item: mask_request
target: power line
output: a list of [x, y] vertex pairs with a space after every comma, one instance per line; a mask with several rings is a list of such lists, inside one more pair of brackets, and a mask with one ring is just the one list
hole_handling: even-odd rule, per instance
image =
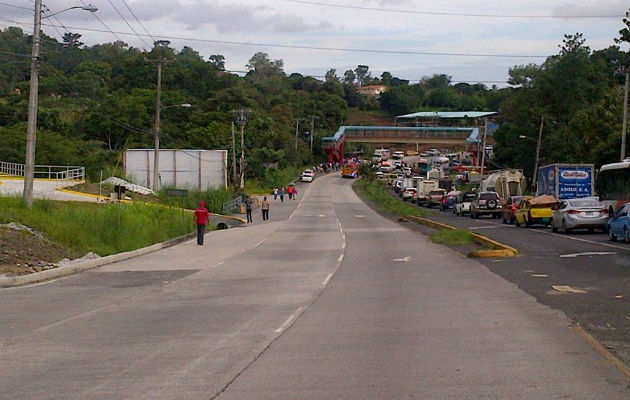
[[111, 0], [107, 0], [110, 4], [127, 25], [134, 33], [145, 45], [148, 49], [152, 48], [147, 43], [142, 36], [140, 36], [118, 9]]
[[[111, 30], [107, 24], [105, 24], [95, 12], [91, 12], [90, 14], [100, 22], [107, 30], [107, 32], [112, 33], [115, 38], [119, 41], [124, 42], [115, 32]], [[80, 0], [83, 5], [87, 7], [88, 3], [87, 5], [84, 0]], [[79, 29], [74, 27], [71, 29]]]
[[3, 2], [0, 2], [0, 5], [3, 5], [15, 8], [27, 10], [32, 11], [32, 8], [28, 7], [22, 6], [17, 5]]
[[505, 14], [485, 14], [467, 13], [445, 12], [420, 11], [414, 10], [377, 8], [375, 7], [357, 6], [301, 0], [284, 0], [282, 1], [293, 3], [327, 7], [336, 8], [350, 9], [385, 12], [395, 13], [414, 14], [437, 16], [477, 17], [486, 18], [524, 18], [528, 19], [532, 18], [569, 19], [588, 19], [611, 18], [623, 18], [625, 15], [527, 15]]
[[146, 33], [152, 40], [154, 42], [156, 41], [154, 37], [150, 34], [146, 28], [142, 23], [140, 20], [133, 11], [128, 4], [126, 0], [122, 0], [122, 1], [126, 7], [135, 19], [144, 30]]
[[[166, 39], [221, 44], [263, 47], [286, 48], [295, 49], [329, 51], [339, 51], [365, 53], [386, 54], [417, 55], [440, 56], [484, 57], [499, 58], [547, 58], [549, 55], [529, 55], [507, 54], [458, 53], [438, 52], [411, 51], [393, 50], [358, 49], [356, 48], [340, 48], [312, 46], [304, 46], [281, 44], [251, 42], [229, 41], [184, 37], [165, 35], [159, 35], [159, 37]], [[70, 26], [69, 28], [77, 30], [106, 33], [108, 32], [100, 29]], [[132, 36], [149, 36], [147, 35], [137, 34], [126, 32], [109, 30], [110, 33]], [[28, 23], [16, 22], [20, 24], [29, 25]], [[48, 26], [54, 26], [51, 24], [42, 24]]]

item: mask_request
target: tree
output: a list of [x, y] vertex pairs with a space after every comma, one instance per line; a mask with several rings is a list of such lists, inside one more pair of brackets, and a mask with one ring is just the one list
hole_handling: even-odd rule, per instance
[[65, 32], [62, 39], [64, 44], [64, 47], [69, 48], [77, 48], [83, 45], [84, 43], [79, 40], [80, 39], [82, 35], [77, 33]]
[[433, 89], [442, 88], [449, 86], [451, 82], [452, 78], [450, 75], [442, 74], [435, 74], [431, 77], [425, 77], [422, 79], [422, 83], [429, 88]]
[[508, 84], [515, 86], [518, 86], [526, 88], [531, 88], [537, 75], [540, 71], [540, 67], [535, 64], [531, 63], [526, 65], [520, 65], [509, 68], [509, 75]]
[[336, 74], [336, 69], [331, 69], [327, 71], [325, 75], [325, 82], [339, 82], [339, 79]]
[[246, 66], [249, 71], [247, 75], [253, 77], [256, 84], [275, 76], [279, 76], [283, 75], [283, 68], [284, 64], [281, 59], [273, 61], [269, 59], [268, 53], [258, 52], [251, 58]]
[[392, 79], [393, 77], [391, 73], [386, 71], [381, 74], [381, 80], [382, 84], [387, 85], [387, 86], [391, 85]]
[[346, 70], [344, 74], [344, 83], [350, 85], [354, 83], [356, 79], [356, 74], [351, 70]]
[[356, 69], [355, 67], [354, 73], [355, 72], [356, 79], [361, 86], [368, 84], [371, 77], [369, 71], [369, 67], [365, 65], [358, 65]]
[[223, 55], [211, 55], [210, 57], [209, 55], [208, 63], [214, 68], [219, 71], [224, 71], [225, 69], [225, 59]]

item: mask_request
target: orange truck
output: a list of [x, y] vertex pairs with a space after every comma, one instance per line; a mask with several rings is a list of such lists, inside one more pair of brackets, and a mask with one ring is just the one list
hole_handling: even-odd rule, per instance
[[352, 178], [350, 179], [358, 178], [359, 174], [359, 164], [357, 163], [352, 163], [350, 164], [346, 164], [342, 166], [341, 174], [342, 178]]

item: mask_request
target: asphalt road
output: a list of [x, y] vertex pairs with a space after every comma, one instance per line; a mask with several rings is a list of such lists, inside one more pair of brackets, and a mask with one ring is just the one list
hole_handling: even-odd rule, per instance
[[[507, 259], [485, 259], [480, 261], [497, 274], [514, 283], [521, 289], [535, 297], [541, 303], [563, 311], [623, 360], [630, 365], [630, 244], [609, 241], [607, 234], [599, 233], [592, 234], [585, 231], [576, 231], [569, 234], [553, 233], [545, 226], [520, 227], [502, 224], [502, 220], [484, 216], [479, 219], [456, 216], [449, 211], [436, 211], [431, 218], [459, 228], [468, 229], [517, 248], [519, 252], [518, 257]], [[568, 286], [586, 291], [586, 294], [566, 294], [553, 289], [552, 285]]]
[[212, 232], [202, 247], [191, 241], [154, 253], [40, 285], [0, 290], [0, 399], [320, 399], [415, 398], [438, 399], [531, 399], [535, 398], [626, 399], [630, 393], [627, 378], [571, 329], [571, 319], [548, 307], [480, 264], [376, 214], [355, 196], [348, 181], [336, 174], [320, 178], [301, 191], [299, 201], [272, 202], [271, 222]]

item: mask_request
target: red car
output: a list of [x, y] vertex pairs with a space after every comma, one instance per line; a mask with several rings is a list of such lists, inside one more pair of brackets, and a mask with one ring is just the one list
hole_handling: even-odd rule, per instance
[[525, 199], [531, 198], [531, 196], [510, 196], [504, 205], [503, 210], [502, 222], [505, 224], [514, 224], [516, 219], [515, 215], [520, 206], [521, 202]]

